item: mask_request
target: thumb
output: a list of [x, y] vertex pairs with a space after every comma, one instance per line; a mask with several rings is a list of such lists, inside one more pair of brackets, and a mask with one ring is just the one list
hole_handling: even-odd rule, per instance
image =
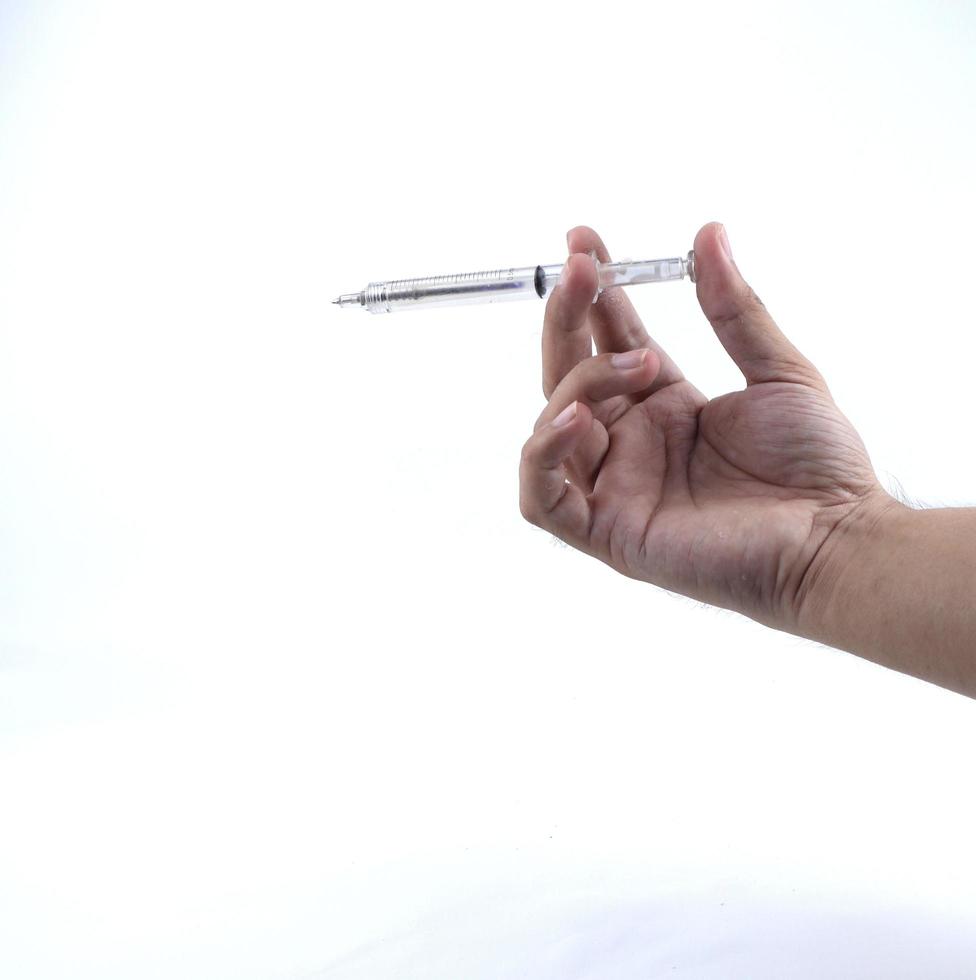
[[825, 389], [826, 385], [816, 369], [792, 344], [780, 330], [756, 294], [741, 276], [733, 259], [724, 227], [715, 221], [704, 226], [697, 234], [694, 244], [697, 293], [701, 307], [723, 345], [742, 372], [748, 384], [776, 381], [797, 382]]

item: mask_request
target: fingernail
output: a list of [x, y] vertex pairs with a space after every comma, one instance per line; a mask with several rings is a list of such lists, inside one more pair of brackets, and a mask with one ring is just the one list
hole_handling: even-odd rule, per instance
[[576, 416], [578, 403], [575, 401], [555, 417], [551, 423], [553, 427], [561, 427], [570, 423]]
[[724, 225], [720, 228], [719, 239], [720, 244], [727, 258], [731, 261], [733, 261], [731, 249]]
[[611, 360], [611, 365], [617, 369], [630, 369], [638, 367], [642, 364], [647, 353], [646, 349], [640, 349], [612, 355]]

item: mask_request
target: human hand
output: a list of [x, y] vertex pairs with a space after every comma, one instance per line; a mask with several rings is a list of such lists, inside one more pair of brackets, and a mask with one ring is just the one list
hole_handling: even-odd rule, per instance
[[[841, 527], [894, 503], [879, 484], [860, 437], [836, 406], [820, 373], [786, 338], [736, 268], [723, 227], [713, 222], [700, 230], [694, 242], [698, 301], [718, 337], [744, 375], [747, 387], [709, 400], [688, 381], [667, 354], [650, 339], [623, 289], [608, 289], [592, 304], [598, 278], [588, 251], [608, 262], [606, 246], [591, 228], [575, 227], [567, 236], [570, 253], [563, 282], [553, 290], [546, 307], [543, 334], [543, 390], [548, 401], [521, 453], [520, 506], [523, 517], [626, 575], [719, 606], [737, 610], [768, 625], [794, 632], [810, 632], [801, 622], [805, 604], [820, 575], [818, 558]], [[633, 363], [617, 363], [616, 355], [628, 352]]]

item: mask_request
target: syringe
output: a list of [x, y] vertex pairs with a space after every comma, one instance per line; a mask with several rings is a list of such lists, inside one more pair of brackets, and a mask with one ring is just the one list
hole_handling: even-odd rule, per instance
[[[450, 306], [546, 297], [559, 281], [563, 264], [553, 264], [369, 283], [361, 292], [340, 295], [332, 303], [341, 307], [358, 306], [372, 313], [384, 313], [433, 305]], [[598, 287], [594, 303], [604, 288], [681, 279], [687, 276], [695, 282], [694, 251], [689, 251], [686, 257], [638, 261], [625, 260], [605, 263], [594, 260], [598, 275]]]

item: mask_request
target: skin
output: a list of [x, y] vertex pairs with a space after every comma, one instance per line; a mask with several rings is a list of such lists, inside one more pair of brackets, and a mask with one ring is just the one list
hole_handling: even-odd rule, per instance
[[[689, 382], [669, 356], [649, 337], [624, 290], [606, 290], [593, 305], [597, 282], [591, 254], [606, 262], [610, 256], [596, 232], [584, 226], [570, 230], [564, 279], [547, 301], [543, 333], [543, 390], [548, 401], [523, 449], [520, 467], [520, 509], [526, 519], [630, 577], [739, 612], [772, 627], [820, 640], [976, 697], [976, 614], [969, 610], [976, 592], [976, 511], [947, 511], [925, 526], [881, 488], [859, 435], [834, 403], [823, 377], [784, 335], [737, 269], [722, 225], [711, 222], [695, 238], [697, 297], [717, 336], [744, 376], [745, 388], [709, 400]], [[934, 551], [945, 576], [923, 575], [920, 557]], [[631, 351], [636, 364], [618, 365], [613, 355]], [[893, 573], [892, 548], [902, 560]]]

